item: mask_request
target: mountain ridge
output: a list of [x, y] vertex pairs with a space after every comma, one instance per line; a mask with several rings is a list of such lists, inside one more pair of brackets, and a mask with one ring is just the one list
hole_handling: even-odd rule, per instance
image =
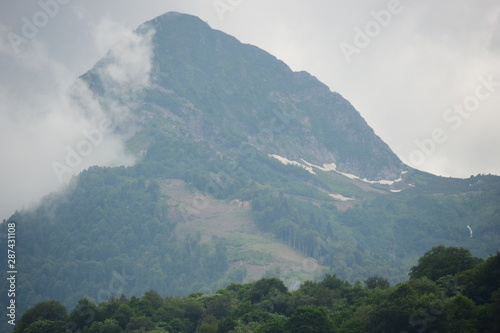
[[[172, 99], [184, 99], [188, 95], [195, 112], [185, 115], [180, 114], [164, 100], [150, 103], [150, 108], [159, 107], [168, 110], [176, 120], [180, 119], [187, 124], [193, 135], [204, 136], [204, 140], [218, 140], [221, 144], [220, 127], [227, 127], [237, 141], [238, 132], [244, 131], [247, 135], [239, 140], [247, 140], [253, 146], [265, 141], [264, 153], [273, 154], [296, 160], [301, 158], [318, 165], [336, 163], [339, 170], [372, 180], [389, 179], [393, 180], [399, 178], [401, 172], [408, 169], [381, 139], [372, 130], [354, 107], [338, 93], [331, 92], [329, 88], [307, 72], [294, 72], [282, 61], [255, 46], [240, 43], [237, 39], [222, 32], [212, 29], [204, 22], [194, 16], [176, 13], [168, 13], [142, 24], [138, 31], [143, 33], [153, 28], [154, 64], [151, 76], [152, 86], [148, 95], [173, 90]], [[92, 86], [99, 86], [96, 74], [91, 71], [82, 77]], [[288, 146], [284, 148], [284, 142], [275, 145], [275, 134], [281, 135]], [[171, 58], [171, 53], [175, 53], [175, 57]]]

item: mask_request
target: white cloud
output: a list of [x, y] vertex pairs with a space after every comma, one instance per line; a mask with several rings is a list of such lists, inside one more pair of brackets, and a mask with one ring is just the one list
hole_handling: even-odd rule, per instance
[[[0, 189], [0, 196], [2, 200], [0, 207], [0, 218], [6, 218], [17, 209], [35, 204], [44, 195], [64, 185], [70, 177], [93, 165], [131, 165], [135, 160], [125, 152], [124, 143], [126, 137], [113, 133], [111, 129], [127, 119], [130, 115], [130, 106], [112, 98], [121, 92], [130, 97], [149, 83], [149, 75], [151, 67], [151, 45], [152, 31], [143, 36], [124, 29], [120, 39], [116, 44], [116, 48], [109, 53], [106, 65], [102, 67], [99, 73], [108, 90], [105, 97], [96, 98], [81, 80], [77, 79], [77, 75], [62, 64], [51, 58], [44, 43], [34, 39], [23, 52], [15, 56], [11, 53], [3, 52], [1, 59], [11, 62], [15, 68], [15, 73], [25, 77], [31, 77], [32, 81], [23, 81], [10, 85], [6, 82], [0, 82], [0, 139], [3, 143], [0, 149], [2, 160], [11, 162], [0, 164], [0, 174], [2, 178]], [[102, 34], [108, 31], [104, 29], [96, 32], [97, 43], [102, 43]]]
[[[113, 93], [122, 95], [128, 92], [134, 92], [142, 87], [149, 85], [149, 76], [151, 69], [152, 49], [149, 47], [154, 31], [150, 30], [146, 35], [139, 35], [116, 23], [107, 19], [102, 19], [97, 28], [97, 44], [101, 50], [111, 50], [106, 57], [109, 62], [105, 67], [100, 69], [101, 76], [104, 80], [106, 90], [110, 92], [117, 88], [121, 89]], [[124, 88], [130, 91], [123, 91]]]

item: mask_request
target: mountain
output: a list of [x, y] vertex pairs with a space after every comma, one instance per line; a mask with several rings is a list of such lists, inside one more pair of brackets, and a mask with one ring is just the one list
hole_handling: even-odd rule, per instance
[[[475, 256], [486, 257], [498, 251], [500, 231], [500, 176], [480, 175], [466, 179], [442, 178], [415, 170], [403, 164], [384, 142], [379, 138], [349, 102], [307, 73], [293, 71], [284, 63], [257, 47], [243, 44], [233, 37], [212, 29], [197, 17], [176, 13], [168, 13], [140, 26], [136, 33], [151, 45], [147, 84], [126, 81], [137, 68], [116, 62], [120, 52], [113, 50], [81, 77], [115, 123], [114, 131], [127, 139], [127, 148], [138, 160], [132, 167], [91, 167], [73, 179], [66, 190], [46, 197], [37, 209], [17, 212], [0, 226], [5, 239], [9, 223], [16, 223], [16, 252], [20, 311], [44, 299], [57, 299], [69, 307], [84, 296], [99, 302], [123, 294], [140, 295], [153, 288], [163, 295], [186, 295], [192, 292], [212, 292], [232, 282], [249, 282], [264, 276], [280, 278], [293, 290], [305, 280], [321, 278], [327, 272], [351, 281], [362, 280], [375, 275], [386, 276], [392, 284], [406, 280], [408, 270], [424, 252], [437, 245], [460, 246], [470, 249]], [[3, 260], [0, 267], [7, 271]]]
[[[207, 24], [196, 17], [177, 13], [168, 13], [142, 25], [140, 31], [154, 30], [154, 68], [152, 72], [153, 87], [145, 92], [143, 114], [160, 116], [163, 121], [176, 121], [175, 134], [184, 136], [190, 139], [201, 139], [233, 151], [243, 143], [262, 147], [261, 153], [276, 154], [292, 160], [304, 159], [309, 162], [318, 165], [335, 163], [339, 171], [350, 173], [372, 180], [383, 179], [397, 179], [405, 167], [393, 152], [373, 131], [350, 103], [306, 72], [294, 72], [284, 63], [257, 47], [243, 44], [225, 33], [211, 29]], [[103, 93], [102, 84], [98, 70], [107, 60], [103, 59], [95, 68], [84, 76], [91, 86]]]

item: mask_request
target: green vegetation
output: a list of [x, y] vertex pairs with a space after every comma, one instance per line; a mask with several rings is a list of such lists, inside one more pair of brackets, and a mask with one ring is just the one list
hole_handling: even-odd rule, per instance
[[[350, 103], [305, 72], [296, 73], [268, 53], [212, 29], [195, 17], [169, 13], [150, 22], [155, 28], [151, 86], [131, 98], [131, 121], [116, 127], [116, 132], [133, 134], [126, 146], [138, 159], [134, 166], [112, 168], [92, 167], [82, 172], [64, 191], [47, 196], [36, 209], [19, 211], [0, 225], [0, 235], [6, 235], [7, 222], [17, 222], [16, 267], [19, 271], [17, 305], [18, 315], [43, 300], [54, 299], [67, 308], [79, 303], [68, 316], [62, 310], [51, 316], [43, 311], [58, 304], [43, 304], [26, 317], [23, 330], [30, 332], [58, 331], [62, 324], [73, 323], [76, 331], [100, 332], [141, 331], [208, 332], [252, 330], [262, 332], [333, 330], [344, 332], [366, 331], [365, 327], [379, 327], [376, 331], [392, 331], [421, 319], [415, 309], [432, 308], [435, 301], [444, 300], [439, 314], [430, 312], [438, 331], [451, 331], [451, 318], [468, 327], [478, 327], [473, 318], [488, 318], [491, 307], [498, 309], [498, 294], [490, 273], [496, 269], [493, 259], [480, 263], [472, 255], [485, 259], [497, 251], [500, 234], [500, 177], [480, 175], [466, 179], [449, 179], [423, 173], [406, 167], [366, 123]], [[334, 162], [339, 170], [370, 179], [403, 179], [392, 186], [356, 181], [333, 171], [310, 173], [302, 168], [281, 163], [268, 155], [273, 153], [297, 161], [303, 160], [316, 165]], [[253, 284], [232, 284], [267, 277], [278, 277], [290, 287], [325, 272], [331, 274], [322, 282], [305, 282], [298, 291], [287, 292], [274, 279], [266, 295], [255, 296]], [[201, 209], [192, 196], [187, 204], [164, 189], [170, 181], [185, 184], [188, 189], [215, 204]], [[465, 255], [438, 250], [416, 261], [427, 250], [439, 244], [469, 249], [468, 258], [460, 267], [451, 259]], [[97, 97], [106, 98], [105, 85], [99, 80], [99, 63], [83, 77]], [[456, 277], [468, 293], [461, 295], [448, 290], [441, 299], [443, 287]], [[233, 202], [246, 203], [245, 210], [227, 212], [223, 208]], [[245, 215], [245, 228], [224, 230], [227, 225], [236, 225], [242, 211]], [[354, 200], [341, 202], [329, 195], [341, 194]], [[406, 280], [411, 267], [412, 280], [397, 287], [388, 287]], [[472, 310], [472, 317], [458, 313], [461, 307]], [[243, 262], [257, 267], [250, 276]], [[0, 271], [7, 271], [6, 260], [0, 260]], [[158, 297], [148, 290], [173, 297], [165, 299]], [[1, 247], [2, 258], [7, 258], [6, 247]], [[304, 274], [300, 267], [313, 268]], [[467, 225], [474, 231], [471, 238]]]
[[[425, 250], [439, 244], [454, 246], [465, 244], [476, 255], [485, 257], [497, 250], [497, 243], [489, 241], [490, 237], [500, 232], [498, 224], [500, 192], [476, 193], [465, 193], [455, 196], [414, 193], [397, 195], [376, 195], [373, 200], [370, 195], [366, 200], [359, 200], [353, 208], [341, 211], [331, 202], [326, 201], [318, 206], [314, 199], [296, 196], [285, 192], [268, 192], [255, 198], [252, 203], [252, 212], [256, 223], [262, 230], [272, 232], [276, 238], [306, 255], [314, 258], [324, 265], [331, 268], [331, 273], [348, 280], [365, 279], [371, 275], [386, 275], [394, 282], [400, 282], [406, 278], [406, 273]], [[471, 237], [466, 225], [474, 226], [474, 237]]]
[[[500, 252], [484, 261], [471, 257], [466, 249], [439, 246], [432, 249], [423, 256], [414, 270], [427, 272], [390, 288], [385, 278], [379, 276], [369, 277], [363, 286], [358, 282], [352, 284], [333, 275], [326, 275], [320, 282], [306, 281], [297, 290], [289, 291], [280, 279], [266, 278], [247, 284], [233, 283], [213, 294], [192, 293], [184, 297], [163, 297], [156, 291], [147, 291], [140, 297], [126, 297], [122, 295], [97, 304], [85, 298], [81, 299], [69, 313], [64, 306], [55, 301], [44, 301], [27, 310], [16, 326], [14, 333], [52, 333], [75, 332], [89, 333], [128, 332], [143, 333], [177, 332], [182, 333], [198, 332], [297, 333], [312, 332], [327, 333], [384, 332], [440, 332], [444, 333], [495, 332], [500, 331]], [[449, 266], [454, 273], [442, 276], [435, 281], [430, 278], [442, 275], [441, 260], [444, 255], [454, 257]], [[470, 261], [472, 266], [461, 264]]]
[[[335, 201], [307, 195], [306, 191], [319, 193], [307, 172], [299, 168], [268, 162], [273, 160], [259, 155], [237, 165], [238, 174], [221, 174], [229, 160], [212, 153], [209, 147], [194, 145], [191, 141], [173, 140], [153, 130], [151, 148], [140, 162], [129, 168], [108, 168], [94, 167], [82, 172], [66, 192], [48, 196], [36, 210], [16, 212], [8, 221], [17, 221], [19, 242], [16, 247], [19, 259], [18, 268], [24, 273], [17, 282], [19, 289], [19, 313], [45, 299], [56, 299], [68, 308], [84, 296], [99, 302], [126, 290], [129, 295], [138, 297], [150, 289], [169, 295], [186, 295], [190, 292], [213, 292], [232, 282], [242, 282], [248, 277], [245, 268], [230, 265], [240, 260], [252, 265], [269, 265], [274, 259], [258, 244], [246, 244], [253, 236], [235, 232], [231, 244], [222, 237], [202, 242], [201, 235], [194, 232], [184, 238], [176, 238], [176, 231], [183, 218], [174, 218], [173, 210], [161, 188], [163, 179], [178, 178], [190, 183], [190, 187], [227, 201], [236, 198], [252, 202], [251, 217], [259, 230], [274, 235], [276, 245], [288, 246], [307, 257], [312, 257], [330, 273], [349, 281], [364, 280], [371, 276], [386, 276], [392, 284], [406, 280], [407, 272], [426, 249], [439, 244], [458, 246], [465, 244], [472, 254], [484, 257], [495, 252], [496, 243], [492, 236], [499, 233], [498, 224], [500, 194], [494, 191], [447, 196], [421, 193], [395, 195], [371, 194], [365, 199], [359, 197], [354, 207], [343, 211], [336, 208]], [[304, 279], [304, 274], [289, 274], [286, 268], [275, 267], [265, 276], [277, 276], [291, 284]], [[474, 237], [470, 238], [467, 224], [474, 228]], [[304, 189], [299, 196], [291, 187]], [[0, 229], [5, 234], [7, 223], [2, 223]], [[6, 262], [0, 262], [4, 272]]]
[[94, 167], [81, 174], [73, 189], [65, 193], [55, 194], [47, 198], [40, 208], [34, 211], [14, 214], [10, 221], [17, 221], [19, 242], [16, 248], [19, 257], [18, 270], [23, 273], [17, 287], [22, 291], [17, 298], [20, 312], [24, 310], [21, 305], [28, 306], [47, 298], [54, 298], [68, 306], [84, 296], [101, 301], [126, 289], [131, 295], [141, 295], [146, 289], [155, 289], [164, 294], [183, 295], [193, 290], [209, 292], [231, 282], [242, 281], [242, 276], [228, 269], [227, 250], [222, 240], [208, 243], [201, 242], [199, 238], [189, 236], [182, 240], [175, 238], [175, 224], [169, 219], [169, 209], [156, 181], [130, 178], [123, 175], [130, 171], [123, 168], [115, 169]]
[[421, 278], [426, 277], [434, 281], [435, 281], [446, 276], [453, 275], [466, 270], [471, 269], [478, 264], [482, 260], [472, 256], [469, 250], [461, 248], [439, 246], [434, 248], [419, 259], [418, 264], [411, 269], [410, 274], [410, 278]]

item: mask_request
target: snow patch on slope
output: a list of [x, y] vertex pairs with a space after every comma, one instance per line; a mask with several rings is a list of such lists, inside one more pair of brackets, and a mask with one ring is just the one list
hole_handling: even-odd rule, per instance
[[340, 194], [333, 194], [329, 193], [328, 195], [333, 198], [340, 201], [348, 201], [355, 200], [357, 199], [346, 197]]
[[274, 158], [286, 165], [292, 165], [304, 168], [305, 169], [312, 174], [316, 174], [313, 170], [311, 166], [307, 166], [296, 161], [289, 160], [286, 158], [282, 157], [278, 155], [273, 154], [269, 154], [269, 156]]
[[323, 166], [318, 166], [308, 162], [305, 160], [301, 158], [302, 162], [309, 166], [309, 167], [313, 167], [326, 172], [331, 171], [336, 171], [336, 164], [334, 163], [327, 164], [323, 164]]
[[[318, 166], [311, 163], [301, 158], [302, 163], [296, 161], [292, 161], [278, 155], [273, 154], [269, 154], [269, 156], [274, 158], [286, 165], [290, 164], [304, 168], [312, 174], [316, 174], [313, 169], [314, 168], [318, 169], [325, 172], [334, 171], [346, 177], [355, 180], [359, 180], [371, 184], [392, 185], [395, 183], [402, 181], [402, 177], [395, 180], [379, 180], [373, 181], [365, 178], [361, 178], [355, 175], [343, 172], [337, 170], [337, 167], [335, 163], [325, 164], [322, 166]], [[402, 172], [403, 174], [407, 172]]]
[[345, 176], [351, 179], [358, 180], [368, 183], [373, 184], [389, 185], [393, 185], [395, 183], [402, 181], [402, 179], [401, 177], [397, 179], [392, 181], [390, 180], [382, 180], [372, 181], [368, 180], [365, 178], [361, 178], [355, 175], [342, 172], [335, 170], [336, 172]]

